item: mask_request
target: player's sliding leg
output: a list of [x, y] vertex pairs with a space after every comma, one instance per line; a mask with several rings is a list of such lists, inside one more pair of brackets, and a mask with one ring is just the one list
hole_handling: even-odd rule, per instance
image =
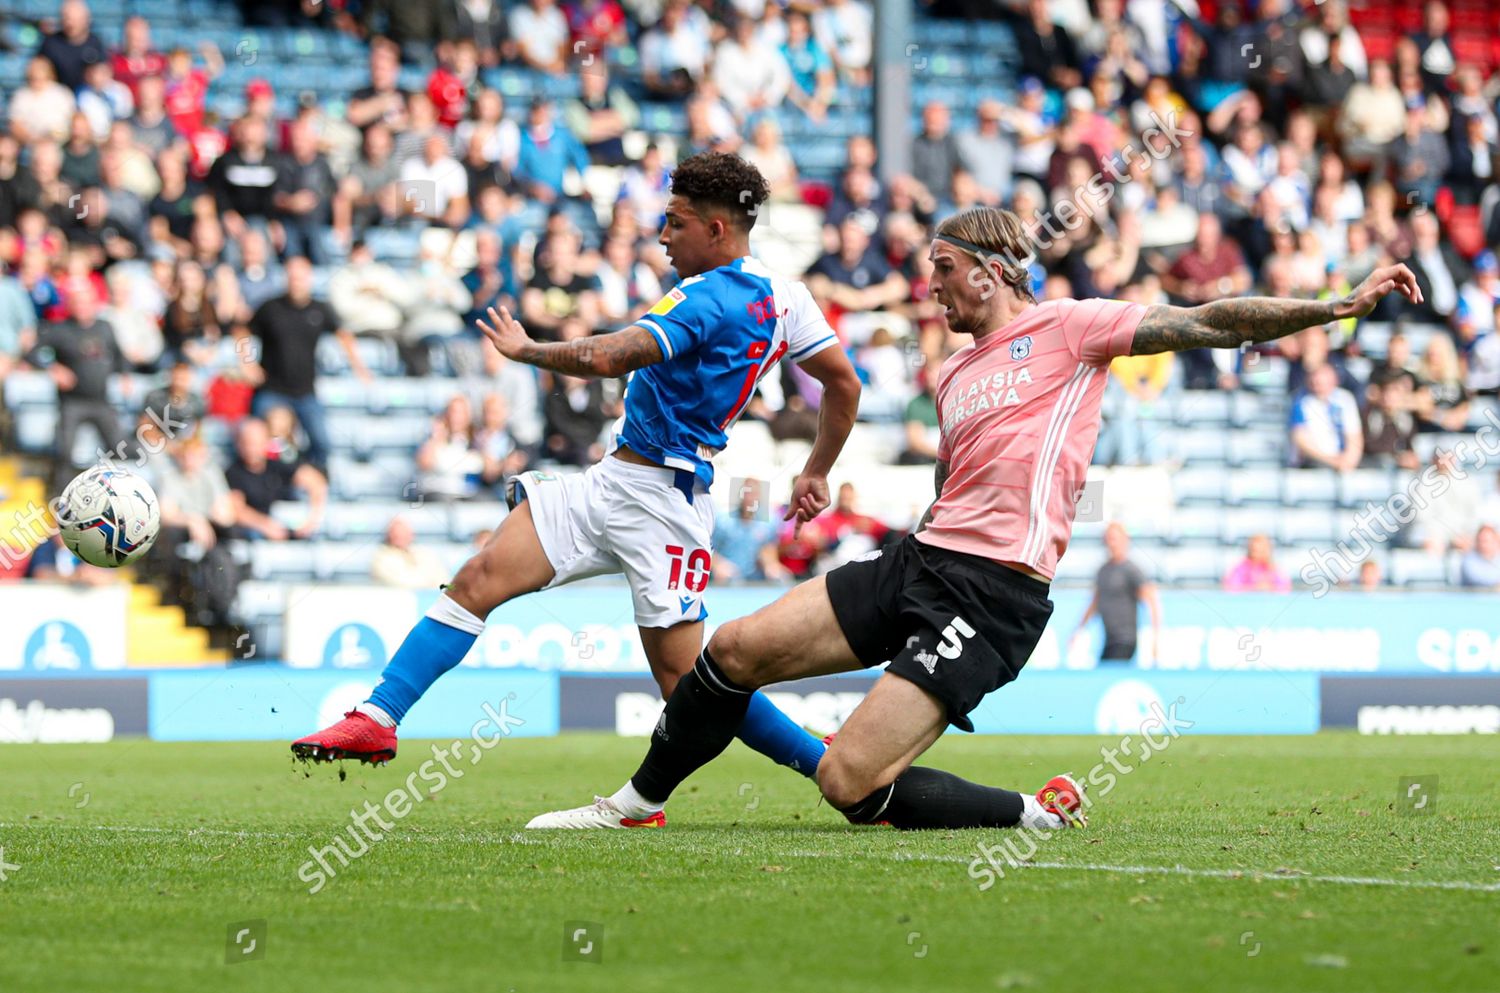
[[527, 825], [534, 828], [633, 827], [658, 813], [674, 789], [694, 771], [718, 756], [740, 731], [758, 687], [790, 679], [848, 671], [860, 667], [833, 614], [822, 576], [799, 586], [747, 618], [731, 621], [719, 628], [690, 671], [680, 679], [651, 738], [647, 757], [633, 778], [615, 794], [590, 806], [538, 816]]
[[294, 742], [291, 748], [299, 757], [325, 761], [347, 758], [373, 762], [388, 761], [396, 755], [396, 727], [411, 707], [435, 681], [464, 658], [483, 629], [484, 619], [495, 607], [518, 596], [543, 588], [555, 574], [538, 538], [528, 502], [521, 502], [506, 518], [483, 549], [474, 555], [461, 569], [424, 618], [412, 629], [385, 669], [370, 698], [329, 728]]
[[[810, 734], [781, 711], [763, 693], [754, 693], [737, 735], [747, 746], [780, 764], [811, 778], [826, 748], [822, 741]], [[701, 650], [703, 623], [686, 622], [665, 628], [643, 627], [639, 629], [641, 640], [651, 670], [661, 689], [663, 699], [670, 699], [681, 677], [692, 670]]]
[[[940, 737], [950, 720], [944, 704], [933, 694], [898, 675], [883, 675], [843, 726], [821, 763], [817, 779], [824, 797], [854, 824], [883, 823], [902, 829], [1008, 827], [1061, 828], [1067, 826], [1077, 805], [1061, 794], [1078, 798], [1078, 787], [1067, 779], [1071, 791], [1061, 789], [1056, 776], [1037, 796], [977, 784], [938, 769], [910, 765]], [[1042, 800], [1050, 788], [1053, 799]]]

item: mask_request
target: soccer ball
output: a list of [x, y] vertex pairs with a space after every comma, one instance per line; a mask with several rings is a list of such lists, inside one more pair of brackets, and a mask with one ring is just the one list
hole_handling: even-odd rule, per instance
[[79, 559], [96, 566], [113, 568], [130, 564], [145, 555], [155, 541], [161, 527], [158, 500], [150, 484], [134, 473], [113, 467], [99, 466], [83, 472], [66, 487], [54, 507], [63, 542]]

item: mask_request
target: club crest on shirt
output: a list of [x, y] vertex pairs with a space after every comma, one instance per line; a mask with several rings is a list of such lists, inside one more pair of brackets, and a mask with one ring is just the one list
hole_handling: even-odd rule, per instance
[[1031, 355], [1033, 341], [1031, 335], [1025, 335], [1012, 342], [1010, 346], [1010, 355], [1013, 360], [1018, 361], [1024, 360]]

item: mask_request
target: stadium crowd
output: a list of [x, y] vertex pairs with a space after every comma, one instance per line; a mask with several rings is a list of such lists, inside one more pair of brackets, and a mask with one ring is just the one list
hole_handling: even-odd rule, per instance
[[[1399, 326], [1385, 347], [1369, 349], [1354, 321], [1311, 329], [1265, 350], [1123, 358], [1114, 362], [1097, 462], [1104, 465], [1181, 465], [1169, 425], [1152, 412], [1191, 391], [1284, 390], [1290, 399], [1287, 450], [1293, 465], [1419, 467], [1418, 435], [1464, 431], [1474, 398], [1500, 394], [1499, 79], [1474, 51], [1476, 5], [1429, 2], [1400, 38], [1356, 29], [1342, 1], [1181, 2], [937, 0], [918, 16], [1006, 20], [1016, 38], [1015, 92], [981, 100], [968, 120], [937, 99], [920, 106], [906, 174], [884, 169], [867, 134], [850, 136], [835, 177], [801, 177], [778, 123], [797, 113], [815, 126], [842, 105], [868, 105], [875, 27], [868, 0], [567, 0], [245, 4], [246, 19], [350, 34], [367, 43], [367, 79], [336, 106], [304, 92], [290, 115], [278, 113], [277, 79], [250, 80], [239, 117], [221, 121], [208, 105], [228, 54], [211, 45], [158, 51], [147, 18], [126, 18], [119, 37], [100, 38], [85, 0], [64, 0], [6, 104], [0, 158], [0, 370], [44, 368], [59, 391], [54, 489], [68, 479], [78, 429], [93, 424], [108, 450], [153, 431], [170, 442], [150, 459], [169, 535], [208, 551], [232, 535], [277, 542], [316, 535], [329, 495], [330, 425], [313, 385], [319, 373], [368, 380], [380, 355], [409, 377], [456, 376], [452, 398], [415, 451], [415, 485], [426, 500], [494, 499], [503, 478], [531, 465], [583, 466], [602, 457], [605, 428], [620, 413], [622, 384], [539, 374], [485, 348], [472, 323], [490, 306], [507, 305], [537, 338], [564, 340], [618, 328], [642, 314], [675, 279], [655, 239], [674, 160], [704, 149], [740, 153], [762, 169], [778, 202], [820, 214], [820, 244], [804, 277], [867, 381], [861, 417], [904, 425], [903, 465], [936, 459], [935, 370], [961, 342], [927, 296], [925, 240], [937, 218], [976, 204], [1007, 206], [1035, 226], [1041, 248], [1031, 267], [1036, 298], [1107, 296], [1184, 306], [1245, 292], [1325, 298], [1341, 294], [1386, 260], [1404, 260], [1417, 273], [1423, 304], [1384, 303], [1374, 320]], [[720, 521], [718, 578], [790, 580], [887, 541], [889, 525], [861, 515], [851, 487], [828, 518], [798, 537], [745, 507]], [[1417, 522], [1410, 545], [1466, 553], [1465, 582], [1494, 587], [1500, 494], [1471, 478]], [[817, 392], [788, 368], [749, 410], [778, 438], [811, 437]], [[496, 65], [577, 80], [576, 96], [512, 104], [483, 78]], [[118, 423], [109, 401], [111, 378], [124, 371], [159, 377], [135, 424]], [[1232, 588], [1283, 588], [1264, 537], [1224, 581]], [[399, 576], [413, 540], [396, 521], [376, 576]], [[645, 133], [643, 104], [681, 105], [682, 133]], [[207, 417], [234, 426], [232, 451], [204, 445], [193, 427]], [[295, 529], [271, 517], [272, 504], [294, 497], [308, 512]], [[624, 169], [606, 201], [588, 179], [597, 166]], [[1430, 328], [1419, 352], [1400, 326]], [[1275, 363], [1288, 373], [1268, 386], [1259, 373]]]

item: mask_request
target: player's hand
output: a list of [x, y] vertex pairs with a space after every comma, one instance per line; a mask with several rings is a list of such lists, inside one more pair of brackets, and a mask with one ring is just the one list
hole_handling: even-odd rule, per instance
[[498, 311], [493, 307], [488, 308], [489, 324], [482, 319], [476, 320], [476, 325], [501, 355], [511, 359], [518, 359], [526, 347], [532, 343], [523, 326], [513, 318], [507, 308], [501, 306]]
[[1393, 291], [1399, 292], [1412, 303], [1419, 304], [1423, 302], [1423, 296], [1412, 271], [1405, 264], [1397, 263], [1376, 269], [1344, 298], [1336, 304], [1334, 310], [1336, 319], [1361, 318], [1369, 315], [1381, 299]]
[[795, 518], [794, 537], [799, 537], [802, 526], [814, 518], [829, 506], [830, 502], [828, 483], [825, 476], [804, 473], [797, 478], [783, 521]]

